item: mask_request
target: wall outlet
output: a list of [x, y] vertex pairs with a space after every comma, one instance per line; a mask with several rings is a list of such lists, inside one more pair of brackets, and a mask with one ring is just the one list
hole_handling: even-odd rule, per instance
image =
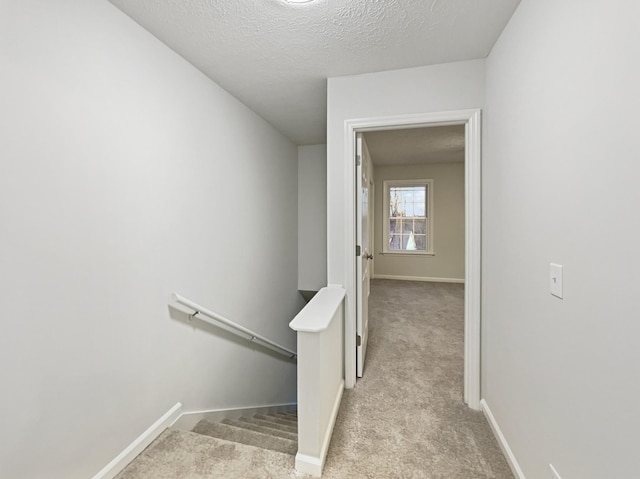
[[561, 479], [560, 475], [558, 473], [552, 464], [549, 464], [550, 470], [551, 470], [551, 474], [550, 478], [553, 479]]

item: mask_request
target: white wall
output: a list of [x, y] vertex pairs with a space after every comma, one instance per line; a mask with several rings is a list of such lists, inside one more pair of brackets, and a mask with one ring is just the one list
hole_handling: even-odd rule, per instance
[[[553, 463], [563, 479], [634, 478], [640, 469], [638, 398], [640, 394], [640, 326], [638, 304], [640, 260], [637, 254], [640, 222], [636, 212], [640, 202], [639, 121], [640, 49], [640, 3], [631, 1], [523, 0], [487, 61], [486, 147], [484, 156], [483, 315], [483, 393], [528, 479], [550, 478], [548, 463]], [[564, 301], [549, 295], [549, 262], [564, 264]]]
[[[417, 279], [431, 278], [464, 281], [465, 273], [464, 227], [465, 221], [464, 185], [465, 181], [464, 162], [396, 166], [377, 166], [375, 188], [375, 242], [377, 246], [374, 255], [376, 277], [382, 276], [413, 277]], [[384, 243], [384, 180], [433, 179], [434, 183], [433, 188], [434, 255], [381, 254]]]
[[287, 326], [301, 305], [297, 290], [297, 147], [104, 0], [0, 0], [0, 276], [2, 331], [0, 335], [0, 423], [0, 476], [10, 478], [89, 478], [178, 401], [191, 410], [295, 401], [295, 366], [209, 329], [194, 328], [167, 307], [174, 290], [292, 348], [296, 336]]
[[327, 195], [326, 157], [327, 149], [325, 144], [298, 147], [298, 286], [299, 290], [318, 291], [327, 284]]
[[354, 76], [328, 78], [328, 149], [327, 178], [329, 195], [328, 200], [328, 283], [345, 285], [345, 220], [344, 202], [354, 200], [345, 198], [344, 168], [344, 120], [354, 119], [478, 108], [484, 105], [484, 60], [476, 60]]

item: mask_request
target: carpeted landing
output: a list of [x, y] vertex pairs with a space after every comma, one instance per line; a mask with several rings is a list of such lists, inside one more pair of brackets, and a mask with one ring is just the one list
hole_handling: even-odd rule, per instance
[[250, 418], [241, 418], [237, 420], [226, 419], [221, 422], [200, 421], [190, 432], [169, 428], [115, 478], [117, 479], [181, 479], [228, 478], [233, 479], [248, 478], [276, 478], [297, 477], [292, 474], [294, 466], [294, 455], [297, 451], [297, 417], [294, 411], [289, 413], [257, 414]]
[[[323, 475], [324, 479], [379, 478], [471, 479], [481, 478], [512, 479], [512, 474], [482, 413], [468, 409], [463, 402], [463, 343], [464, 331], [463, 308], [464, 286], [457, 284], [373, 280], [370, 301], [370, 334], [364, 377], [358, 380], [357, 387], [344, 393]], [[294, 473], [295, 435], [295, 414], [277, 414], [215, 424], [202, 421], [191, 431], [167, 430], [123, 471], [116, 479], [292, 478], [307, 477]]]

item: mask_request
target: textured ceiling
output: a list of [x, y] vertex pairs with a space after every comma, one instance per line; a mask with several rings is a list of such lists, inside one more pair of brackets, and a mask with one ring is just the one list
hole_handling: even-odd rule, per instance
[[465, 142], [465, 125], [456, 125], [454, 126], [444, 126], [368, 132], [363, 135], [375, 166], [402, 165], [411, 165], [429, 163], [464, 162]]
[[318, 0], [312, 3], [293, 5], [280, 0], [109, 0], [171, 48], [268, 121], [297, 144], [317, 144], [326, 142], [326, 81], [328, 77], [381, 71], [480, 58], [487, 55], [519, 2], [514, 0]]

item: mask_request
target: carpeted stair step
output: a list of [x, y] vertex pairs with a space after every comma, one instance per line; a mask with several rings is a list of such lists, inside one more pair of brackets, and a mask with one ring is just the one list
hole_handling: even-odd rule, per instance
[[224, 425], [225, 424], [254, 431], [263, 433], [292, 440], [297, 441], [297, 434], [290, 432], [277, 429], [270, 428], [247, 422], [243, 421], [225, 419], [221, 421]]
[[265, 414], [264, 416], [268, 418], [268, 419], [277, 423], [294, 427], [297, 427], [297, 419], [287, 418], [282, 417], [276, 414]]
[[297, 416], [295, 417], [292, 416], [287, 414], [281, 413], [270, 413], [269, 416], [273, 416], [273, 417], [289, 421], [296, 425], [297, 425]]
[[213, 423], [206, 420], [200, 420], [193, 429], [193, 432], [230, 441], [294, 455], [297, 453], [297, 441], [292, 440], [246, 429], [222, 423]]
[[280, 414], [283, 414], [295, 417], [297, 418], [297, 410], [292, 410], [288, 411], [280, 412]]
[[258, 414], [254, 415], [255, 420], [256, 419], [273, 422], [282, 425], [297, 428], [297, 420], [295, 421], [290, 420], [286, 419], [282, 419], [272, 415], [268, 414]]
[[281, 478], [290, 477], [294, 468], [294, 460], [291, 455], [258, 447], [232, 442], [191, 432], [169, 428], [163, 433], [119, 474], [115, 479], [153, 479], [202, 478], [206, 477], [232, 479], [263, 478]]
[[242, 421], [251, 423], [265, 427], [298, 434], [297, 433], [297, 426], [294, 427], [289, 425], [284, 425], [271, 421], [258, 419], [254, 417], [250, 418], [241, 417], [238, 421]]

